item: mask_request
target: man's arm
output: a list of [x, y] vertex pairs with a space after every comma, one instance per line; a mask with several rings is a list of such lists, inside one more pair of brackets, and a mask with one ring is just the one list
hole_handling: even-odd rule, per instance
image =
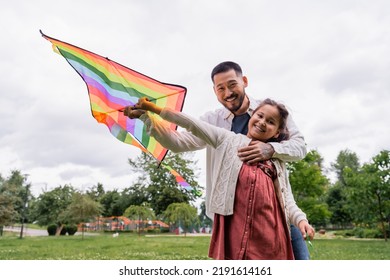
[[291, 136], [288, 140], [280, 142], [276, 142], [264, 143], [260, 141], [252, 141], [249, 146], [242, 148], [238, 150], [238, 155], [242, 161], [252, 164], [258, 162], [262, 160], [267, 160], [271, 158], [277, 158], [284, 161], [296, 161], [304, 158], [307, 152], [306, 148], [306, 144], [303, 136], [298, 129], [290, 115], [287, 120], [287, 127]]
[[281, 143], [275, 142], [268, 143], [273, 146], [275, 152], [272, 157], [277, 158], [284, 161], [295, 161], [303, 159], [307, 153], [306, 145], [303, 134], [299, 130], [292, 118], [290, 114], [287, 120], [287, 128], [291, 137], [288, 140], [280, 142]]

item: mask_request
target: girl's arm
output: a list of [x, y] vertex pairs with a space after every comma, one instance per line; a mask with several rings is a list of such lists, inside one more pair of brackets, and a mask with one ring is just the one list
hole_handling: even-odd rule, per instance
[[290, 183], [288, 177], [287, 171], [285, 171], [286, 173], [286, 180], [287, 188], [286, 201], [285, 201], [288, 213], [289, 213], [290, 218], [290, 222], [299, 228], [303, 238], [309, 237], [311, 241], [314, 237], [315, 232], [313, 228], [308, 222], [306, 215], [297, 205], [294, 197], [292, 191]]
[[172, 129], [170, 125], [169, 125], [159, 117], [154, 114], [149, 113], [143, 109], [139, 109], [142, 105], [138, 104], [138, 109], [134, 106], [129, 106], [125, 108], [124, 113], [127, 116], [132, 119], [137, 118], [144, 122], [147, 134], [153, 137], [161, 144], [166, 148], [170, 150], [175, 153], [194, 151], [199, 150], [205, 148], [207, 144], [201, 139], [195, 136], [191, 133], [187, 131], [179, 131]]
[[[224, 129], [216, 127], [205, 122], [192, 117], [181, 112], [176, 111], [166, 108], [162, 108], [142, 97], [134, 107], [134, 108], [149, 111], [159, 115], [164, 119], [186, 129], [190, 132], [195, 136], [203, 140], [207, 144], [215, 148], [219, 146], [223, 141], [231, 132]], [[154, 126], [158, 126], [156, 118], [149, 115], [150, 122]], [[159, 139], [155, 138], [165, 147], [165, 141], [167, 137], [163, 136]]]
[[162, 108], [155, 104], [151, 102], [145, 97], [141, 98], [140, 98], [138, 102], [134, 107], [134, 108], [149, 111], [155, 113], [159, 115], [161, 114]]

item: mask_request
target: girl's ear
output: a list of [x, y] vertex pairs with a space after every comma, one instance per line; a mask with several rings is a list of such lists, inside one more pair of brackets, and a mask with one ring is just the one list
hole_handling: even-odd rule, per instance
[[276, 139], [280, 136], [280, 132], [281, 132], [279, 128], [277, 132], [272, 138]]

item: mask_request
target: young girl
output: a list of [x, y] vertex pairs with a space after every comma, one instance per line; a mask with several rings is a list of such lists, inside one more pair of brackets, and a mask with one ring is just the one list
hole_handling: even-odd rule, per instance
[[[293, 259], [293, 254], [290, 237], [289, 228], [290, 223], [299, 227], [302, 232], [307, 232], [311, 239], [314, 235], [314, 231], [308, 223], [305, 215], [296, 205], [289, 187], [288, 177], [284, 163], [275, 159], [248, 166], [237, 157], [237, 149], [248, 145], [252, 140], [269, 141], [281, 141], [289, 138], [285, 123], [289, 113], [284, 106], [269, 99], [264, 100], [253, 113], [248, 125], [248, 136], [234, 133], [225, 129], [217, 127], [191, 117], [183, 113], [166, 108], [161, 108], [143, 98], [132, 108], [126, 108], [125, 115], [138, 118], [143, 112], [132, 109], [139, 109], [154, 112], [166, 120], [177, 124], [203, 140], [218, 151], [217, 155], [212, 162], [212, 167], [216, 174], [209, 194], [208, 205], [209, 211], [215, 213], [212, 236], [209, 251], [209, 257], [216, 259]], [[143, 114], [141, 118], [145, 123], [148, 129], [158, 129], [163, 125], [150, 114]], [[167, 137], [162, 137], [157, 140], [164, 146], [164, 141], [172, 141]]]

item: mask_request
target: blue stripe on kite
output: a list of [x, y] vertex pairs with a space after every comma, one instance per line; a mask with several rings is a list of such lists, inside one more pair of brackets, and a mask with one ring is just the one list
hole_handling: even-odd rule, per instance
[[142, 135], [143, 137], [143, 122], [141, 120], [137, 119], [135, 119], [134, 126], [134, 136], [141, 142], [143, 138]]

